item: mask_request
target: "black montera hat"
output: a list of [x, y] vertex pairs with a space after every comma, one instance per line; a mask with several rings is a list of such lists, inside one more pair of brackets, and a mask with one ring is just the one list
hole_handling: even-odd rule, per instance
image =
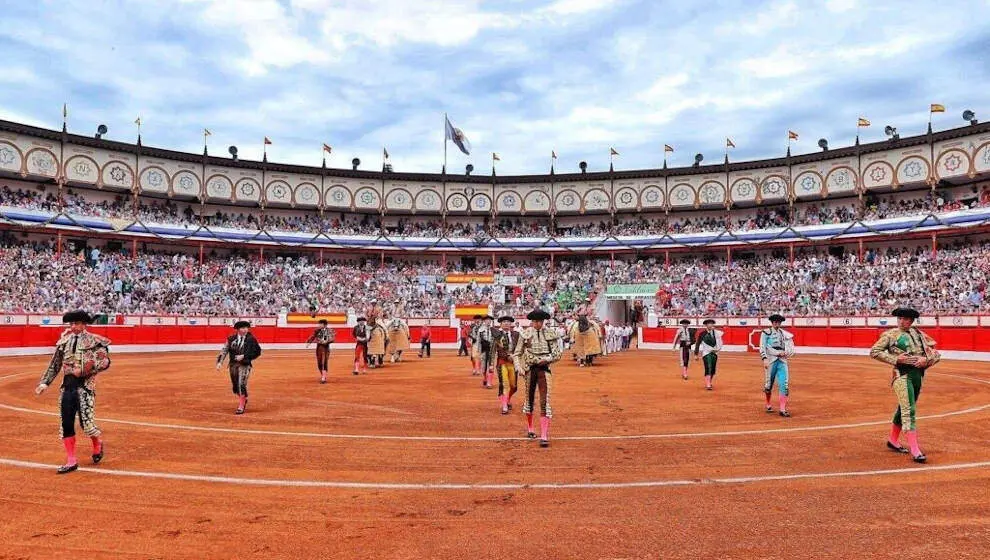
[[893, 311], [892, 315], [896, 317], [900, 317], [909, 318], [913, 320], [918, 318], [921, 315], [918, 311], [912, 308], [898, 308]]
[[708, 318], [710, 319], [706, 319], [703, 321], [703, 325], [711, 325], [715, 324], [715, 321], [716, 320]]
[[63, 323], [70, 323], [81, 322], [87, 324], [93, 323], [93, 317], [88, 312], [81, 310], [76, 310], [63, 314]]
[[772, 314], [774, 315], [770, 315], [768, 319], [772, 323], [782, 323], [786, 320], [785, 319], [782, 315], [778, 314]]
[[691, 323], [691, 321], [686, 319], [683, 319], [679, 321], [679, 324], [684, 325], [690, 325]]
[[514, 323], [515, 322], [515, 318], [509, 315], [506, 315], [499, 317], [498, 322], [501, 323], [506, 322], [510, 322]]
[[233, 326], [234, 329], [249, 328], [251, 327], [251, 323], [248, 321], [244, 320], [240, 320], [236, 322], [235, 322]]
[[545, 311], [541, 309], [536, 309], [527, 314], [527, 319], [534, 321], [544, 321], [551, 318], [550, 314]]

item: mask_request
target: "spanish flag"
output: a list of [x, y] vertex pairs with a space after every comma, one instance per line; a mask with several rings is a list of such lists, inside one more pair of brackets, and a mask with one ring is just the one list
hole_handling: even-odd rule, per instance
[[485, 305], [465, 305], [463, 306], [459, 305], [455, 307], [455, 317], [463, 319], [471, 319], [475, 315], [488, 315], [488, 307]]
[[204, 127], [204, 136], [211, 136], [212, 134], [212, 133], [209, 129], [205, 129]]
[[870, 121], [865, 118], [861, 117], [858, 120], [857, 126], [860, 127], [868, 127], [871, 125]]
[[930, 107], [930, 112], [933, 113], [938, 113], [945, 112], [945, 106], [941, 104], [931, 104]]
[[673, 147], [667, 144], [665, 144], [664, 147], [664, 152], [667, 153], [673, 153], [674, 151]]
[[323, 151], [324, 151], [329, 154], [330, 153], [332, 153], [332, 147], [325, 143], [323, 145]]
[[620, 154], [613, 148], [615, 147], [610, 147], [610, 156], [617, 156]]
[[493, 152], [492, 155], [493, 162], [494, 161], [500, 161], [500, 156], [499, 158], [498, 154]]
[[729, 138], [727, 136], [726, 141], [726, 148], [735, 148], [736, 146], [733, 141]]
[[266, 136], [264, 138], [264, 145], [272, 145], [272, 141]]

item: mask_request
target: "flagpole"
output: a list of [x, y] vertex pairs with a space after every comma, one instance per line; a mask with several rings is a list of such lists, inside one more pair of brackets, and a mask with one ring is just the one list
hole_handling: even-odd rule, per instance
[[442, 173], [446, 174], [447, 156], [447, 141], [448, 137], [447, 130], [447, 125], [448, 119], [446, 111], [443, 116], [444, 120], [443, 125], [443, 134], [444, 140], [443, 145], [444, 159], [443, 164]]

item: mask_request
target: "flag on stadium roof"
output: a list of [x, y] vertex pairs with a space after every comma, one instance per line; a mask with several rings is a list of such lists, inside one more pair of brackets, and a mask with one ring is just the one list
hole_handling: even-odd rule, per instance
[[323, 143], [323, 151], [324, 151], [329, 154], [330, 153], [332, 153], [332, 147], [325, 143]]
[[664, 152], [667, 153], [673, 153], [674, 151], [673, 147], [667, 144], [664, 144]]
[[945, 106], [941, 104], [931, 104], [930, 107], [930, 112], [933, 113], [938, 113], [945, 112]]
[[861, 117], [859, 119], [858, 117], [858, 122], [857, 126], [860, 127], [869, 127], [871, 124], [869, 120], [865, 118]]
[[615, 149], [614, 147], [610, 147], [610, 156], [616, 156], [620, 155]]
[[264, 138], [264, 145], [272, 145], [272, 141], [266, 136]]
[[727, 136], [726, 141], [726, 148], [735, 148], [736, 146], [733, 141], [729, 138]]
[[471, 144], [462, 130], [453, 126], [449, 119], [445, 115], [445, 140], [449, 140], [453, 142], [463, 154], [470, 155], [471, 148]]
[[799, 136], [796, 132], [789, 130], [788, 133], [788, 140], [798, 140]]

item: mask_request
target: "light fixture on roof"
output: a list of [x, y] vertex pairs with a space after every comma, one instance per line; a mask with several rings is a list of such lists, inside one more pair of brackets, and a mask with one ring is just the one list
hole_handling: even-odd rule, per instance
[[889, 137], [891, 141], [899, 140], [899, 135], [896, 128], [889, 125], [884, 127], [884, 133]]
[[238, 149], [236, 146], [233, 145], [229, 146], [228, 151], [234, 161], [238, 161]]
[[579, 163], [579, 167], [582, 173], [586, 173], [587, 168], [587, 164], [588, 165], [586, 161], [582, 161]]
[[704, 158], [703, 154], [699, 153], [697, 153], [694, 158], [693, 168], [694, 167], [699, 167]]
[[105, 135], [108, 131], [108, 127], [104, 124], [100, 124], [97, 129], [95, 136], [96, 139], [101, 139], [103, 135]]
[[473, 164], [468, 163], [465, 167], [465, 175], [469, 175], [473, 172], [474, 168]]
[[969, 121], [970, 125], [974, 125], [978, 124], [975, 113], [971, 110], [966, 109], [962, 114], [962, 118], [967, 121]]
[[361, 162], [360, 159], [355, 157], [351, 160], [353, 170], [357, 170]]
[[828, 146], [828, 142], [826, 138], [822, 138], [818, 140], [818, 145], [822, 150], [823, 151], [828, 151], [829, 147]]

